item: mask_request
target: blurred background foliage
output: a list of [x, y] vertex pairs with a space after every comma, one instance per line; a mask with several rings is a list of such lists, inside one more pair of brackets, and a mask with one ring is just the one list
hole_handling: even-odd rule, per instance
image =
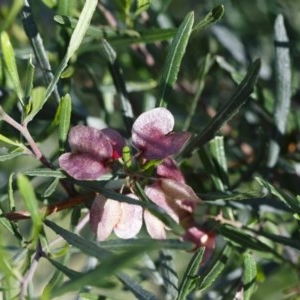
[[[175, 0], [153, 0], [147, 10], [136, 13], [137, 1], [132, 1], [131, 7], [125, 7], [130, 1], [115, 0], [111, 1], [99, 1], [89, 29], [78, 50], [71, 59], [58, 84], [59, 95], [70, 94], [72, 99], [71, 125], [83, 123], [98, 127], [110, 126], [119, 130], [124, 136], [128, 137], [122, 118], [121, 109], [116, 88], [101, 47], [101, 38], [106, 38], [115, 51], [135, 117], [141, 113], [154, 107], [158, 94], [158, 85], [172, 36], [189, 11], [195, 11], [195, 25], [215, 6], [224, 5], [225, 13], [219, 22], [192, 34], [182, 61], [176, 84], [167, 94], [166, 101], [176, 120], [176, 129], [199, 134], [224, 103], [231, 98], [251, 63], [257, 58], [262, 59], [258, 82], [249, 100], [234, 118], [219, 130], [226, 161], [225, 175], [221, 173], [214, 155], [217, 139], [207, 145], [198, 145], [197, 150], [184, 157], [179, 157], [182, 169], [188, 182], [206, 203], [197, 210], [197, 219], [206, 230], [217, 233], [216, 257], [227, 240], [234, 248], [218, 277], [208, 289], [193, 293], [189, 299], [232, 299], [238, 297], [241, 286], [243, 258], [242, 253], [251, 253], [257, 265], [256, 289], [250, 299], [300, 299], [299, 278], [299, 216], [297, 210], [300, 205], [296, 197], [300, 192], [299, 178], [300, 158], [299, 128], [300, 14], [300, 1], [290, 0], [215, 1]], [[74, 23], [80, 14], [84, 1], [76, 0], [46, 0], [29, 2], [38, 31], [43, 41], [53, 73], [65, 55]], [[274, 124], [273, 110], [276, 102], [277, 84], [275, 70], [274, 21], [279, 14], [283, 15], [289, 41], [292, 79], [291, 84], [291, 108], [288, 115], [286, 130], [280, 141], [280, 154], [275, 166], [268, 169], [269, 146]], [[0, 30], [8, 33], [16, 55], [18, 70], [22, 86], [26, 85], [28, 60], [33, 51], [23, 26], [21, 13], [23, 1], [14, 0], [0, 2]], [[47, 158], [56, 164], [59, 151], [55, 117], [59, 105], [53, 95], [30, 124], [29, 129]], [[22, 220], [19, 224], [23, 237], [21, 245], [1, 224], [1, 252], [17, 271], [20, 279], [30, 271], [30, 260], [35, 251], [29, 242], [31, 223]], [[8, 199], [9, 181], [11, 172], [22, 172], [40, 166], [34, 158], [22, 157], [0, 162], [1, 209], [5, 212], [9, 211]], [[52, 259], [58, 257], [61, 263], [81, 272], [91, 269], [96, 264], [92, 258], [62, 243], [60, 247], [49, 249]], [[8, 114], [16, 120], [21, 120], [20, 106], [12, 83], [5, 69], [3, 58], [0, 67], [1, 105]], [[105, 294], [110, 299], [133, 298], [118, 281], [108, 279], [99, 290], [82, 289], [80, 299], [105, 299]], [[49, 263], [44, 261], [37, 269], [33, 277], [32, 295], [43, 295], [44, 299], [48, 299], [44, 288], [50, 279], [56, 289], [62, 281]], [[58, 187], [49, 195], [45, 195], [54, 179], [36, 177], [31, 180], [40, 205], [50, 204], [66, 198], [64, 192]], [[161, 286], [152, 284], [157, 274], [149, 275], [144, 269], [145, 260], [141, 260], [131, 268], [130, 274], [161, 299], [166, 297]], [[62, 227], [74, 229], [87, 210], [81, 207], [56, 214], [50, 218]], [[191, 253], [173, 250], [173, 258], [180, 280], [184, 275]], [[15, 129], [1, 121], [0, 133], [14, 140], [22, 138]], [[34, 86], [47, 86], [43, 71], [37, 65], [34, 76]], [[147, 39], [147, 33], [154, 29], [162, 30], [163, 38], [156, 31], [149, 43], [136, 43], [141, 37]], [[17, 210], [25, 209], [13, 181]], [[213, 259], [200, 268], [200, 276], [210, 269]], [[94, 239], [88, 227], [80, 234], [88, 239]], [[52, 231], [46, 229], [48, 244], [56, 238]], [[3, 143], [0, 154], [9, 153], [11, 148]], [[256, 180], [255, 177], [263, 178], [278, 190]], [[160, 258], [155, 251], [151, 256], [159, 266]], [[268, 248], [261, 247], [257, 241], [264, 243]], [[225, 224], [240, 230], [235, 232]], [[6, 286], [0, 287], [5, 295]]]

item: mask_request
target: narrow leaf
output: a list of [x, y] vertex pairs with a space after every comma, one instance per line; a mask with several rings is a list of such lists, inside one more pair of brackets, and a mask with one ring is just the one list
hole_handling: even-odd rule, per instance
[[263, 186], [272, 194], [282, 201], [294, 211], [299, 217], [300, 215], [300, 201], [290, 196], [274, 186], [269, 183], [263, 179], [258, 177], [255, 178], [258, 183]]
[[142, 244], [143, 245], [147, 248], [148, 247], [152, 247], [152, 246], [156, 249], [167, 249], [180, 250], [191, 251], [194, 247], [193, 243], [188, 242], [184, 242], [180, 240], [174, 239], [159, 240], [150, 238], [136, 238], [134, 239], [130, 239], [122, 240], [118, 239], [108, 240], [101, 242], [101, 247], [105, 249], [121, 251], [132, 249], [133, 249]]
[[159, 253], [159, 263], [161, 275], [163, 279], [164, 283], [164, 290], [167, 298], [173, 299], [177, 299], [178, 295], [178, 275], [175, 268], [174, 259], [172, 254], [170, 250], [162, 249]]
[[129, 98], [124, 78], [121, 70], [117, 61], [117, 56], [115, 51], [105, 39], [103, 39], [101, 44], [102, 52], [108, 64], [109, 70], [113, 80], [115, 88], [117, 92], [118, 96], [122, 109], [121, 111], [127, 131], [130, 135], [133, 122], [133, 112], [131, 104]]
[[193, 31], [198, 31], [203, 29], [220, 20], [224, 13], [224, 5], [219, 5], [215, 7], [205, 16], [206, 17], [194, 26]]
[[222, 225], [220, 228], [220, 233], [231, 241], [237, 244], [244, 249], [251, 249], [268, 253], [272, 253], [275, 257], [280, 259], [281, 260], [283, 259], [273, 248], [254, 237], [249, 234], [246, 233], [241, 229], [236, 228], [230, 225]]
[[54, 260], [49, 257], [45, 256], [45, 257], [55, 268], [59, 270], [64, 274], [71, 279], [76, 279], [80, 277], [81, 273], [75, 271], [69, 268]]
[[27, 208], [30, 213], [31, 218], [33, 222], [34, 228], [34, 233], [37, 238], [37, 235], [40, 231], [42, 227], [42, 216], [38, 207], [38, 203], [33, 187], [27, 177], [21, 174], [19, 174], [17, 178], [17, 184], [24, 201]]
[[159, 87], [159, 96], [157, 100], [156, 107], [161, 106], [166, 106], [166, 101], [165, 99], [167, 91], [171, 89], [174, 85], [176, 81], [182, 59], [185, 53], [188, 42], [191, 32], [194, 21], [194, 13], [190, 12], [185, 18], [181, 25], [179, 27], [177, 32], [173, 39], [168, 52], [162, 72]]
[[87, 0], [80, 15], [79, 19], [74, 31], [73, 31], [69, 44], [66, 55], [68, 60], [73, 56], [79, 47], [89, 26], [92, 17], [95, 10], [97, 6], [98, 2], [97, 0]]
[[54, 223], [48, 220], [45, 220], [44, 223], [64, 239], [71, 245], [79, 249], [84, 253], [88, 255], [92, 256], [100, 260], [105, 260], [112, 255], [111, 252], [100, 247], [95, 243], [91, 241], [85, 239], [71, 232], [66, 230]]
[[195, 287], [196, 279], [198, 275], [198, 272], [200, 264], [202, 260], [205, 249], [206, 248], [202, 247], [197, 250], [191, 259], [183, 276], [183, 278], [179, 287], [178, 297], [177, 300], [185, 300], [190, 293]]
[[243, 260], [244, 266], [243, 278], [244, 294], [244, 300], [250, 300], [255, 288], [255, 282], [257, 274], [257, 270], [255, 261], [252, 254], [246, 253], [243, 256], [244, 262]]
[[24, 93], [24, 101], [26, 106], [28, 105], [28, 101], [32, 92], [34, 75], [35, 67], [32, 62], [32, 57], [31, 55], [28, 61], [26, 73], [25, 77], [26, 79]]
[[65, 147], [65, 145], [67, 138], [70, 125], [71, 114], [72, 106], [71, 96], [68, 94], [61, 99], [59, 110], [59, 127], [58, 134], [59, 136], [60, 150], [63, 151]]
[[1, 162], [13, 159], [19, 156], [25, 155], [25, 153], [23, 152], [12, 152], [12, 153], [0, 155], [0, 162]]
[[[167, 40], [173, 37], [176, 33], [177, 29], [175, 28], [168, 28], [164, 29], [160, 28], [153, 28], [145, 30], [135, 31], [124, 30], [122, 31], [106, 26], [97, 27], [92, 25], [91, 24], [87, 30], [86, 34], [94, 38], [99, 39], [104, 38], [114, 47], [123, 46], [121, 47], [127, 46], [132, 44], [145, 43], [151, 43], [159, 41]], [[61, 16], [57, 15], [53, 18], [56, 22], [64, 26], [74, 28], [78, 22], [78, 20], [74, 18], [66, 16]], [[78, 51], [81, 53], [87, 51], [93, 51], [100, 48], [98, 45], [85, 45]]]
[[283, 135], [284, 135], [286, 127], [287, 118], [290, 111], [291, 99], [291, 80], [292, 82], [291, 73], [291, 65], [289, 49], [288, 45], [289, 41], [286, 30], [284, 24], [284, 20], [282, 15], [278, 15], [275, 21], [274, 31], [275, 41], [275, 54], [276, 94], [274, 112], [274, 130], [273, 135], [270, 142], [268, 160], [266, 165], [270, 168], [274, 167], [278, 159], [279, 154]]
[[23, 122], [25, 125], [32, 121], [33, 119], [36, 115], [41, 109], [43, 105], [45, 97], [46, 89], [43, 87], [37, 87], [32, 90], [32, 92], [29, 103], [30, 107], [29, 111]]
[[224, 269], [225, 267], [231, 252], [232, 248], [228, 245], [226, 245], [219, 253], [219, 254], [210, 265], [209, 265], [204, 273], [197, 281], [198, 290], [203, 290], [207, 288], [213, 284], [214, 282], [219, 276]]
[[67, 66], [69, 60], [73, 55], [79, 47], [86, 32], [90, 23], [93, 14], [99, 1], [95, 0], [86, 0], [83, 9], [81, 13], [77, 24], [72, 34], [69, 44], [67, 52], [65, 56], [58, 67], [56, 72], [49, 85], [46, 91], [44, 102], [45, 103], [48, 99], [52, 93], [62, 73]]
[[227, 164], [225, 151], [224, 146], [224, 138], [221, 136], [217, 136], [209, 142], [209, 153], [211, 154], [212, 158], [212, 162], [214, 166], [214, 178], [216, 186], [216, 188], [220, 191], [224, 191], [228, 188], [229, 184]]
[[184, 156], [190, 154], [195, 148], [203, 145], [213, 138], [225, 123], [229, 121], [232, 117], [236, 115], [241, 107], [245, 104], [253, 90], [255, 84], [258, 76], [261, 64], [260, 60], [258, 58], [251, 66], [248, 71], [245, 77], [239, 85], [237, 89], [231, 99], [221, 107], [217, 114], [214, 117], [208, 124], [201, 133], [194, 137], [183, 151], [181, 155]]
[[151, 0], [137, 0], [137, 7], [134, 13], [135, 18], [136, 17], [139, 16], [142, 12], [146, 11], [150, 6], [151, 2]]
[[[7, 11], [7, 15], [4, 16], [1, 21], [0, 32], [2, 32], [8, 28], [15, 20], [16, 17], [20, 11], [23, 5], [23, 0], [15, 0], [10, 2], [13, 4], [10, 7]], [[9, 3], [8, 1], [7, 5]]]
[[14, 50], [11, 44], [8, 34], [4, 31], [1, 34], [1, 45], [5, 63], [9, 76], [13, 84], [15, 90], [17, 94], [19, 100], [24, 107], [23, 96], [23, 91], [21, 85], [16, 63]]
[[115, 275], [117, 271], [131, 264], [138, 259], [136, 258], [141, 255], [145, 251], [144, 247], [139, 249], [135, 249], [135, 251], [126, 252], [118, 255], [113, 255], [107, 258], [98, 266], [94, 269], [88, 272], [82, 274], [77, 278], [70, 280], [66, 282], [58, 289], [54, 291], [52, 296], [56, 297], [71, 291], [78, 291], [79, 288], [86, 285], [90, 285], [98, 287], [106, 284], [110, 276]]
[[156, 300], [157, 298], [150, 292], [146, 290], [128, 275], [123, 273], [119, 273], [117, 276], [127, 289], [130, 290], [135, 297], [140, 300]]
[[40, 168], [38, 169], [34, 169], [26, 171], [23, 172], [24, 175], [38, 177], [49, 177], [60, 178], [64, 178], [66, 177], [61, 171], [57, 170], [53, 170], [45, 168]]

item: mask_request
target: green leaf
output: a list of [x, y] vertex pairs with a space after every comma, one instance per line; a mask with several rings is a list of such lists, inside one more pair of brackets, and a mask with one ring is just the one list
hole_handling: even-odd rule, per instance
[[112, 255], [103, 261], [94, 269], [85, 273], [81, 273], [81, 274], [78, 278], [74, 278], [64, 283], [60, 288], [53, 291], [52, 296], [56, 297], [71, 291], [78, 291], [78, 289], [86, 285], [96, 286], [97, 287], [101, 286], [106, 283], [110, 276], [115, 275], [117, 271], [127, 266], [132, 264], [137, 261], [138, 256], [142, 255], [142, 253], [146, 250], [143, 246], [132, 251], [123, 253], [116, 255]]
[[[134, 31], [130, 30], [121, 30], [123, 31], [106, 26], [98, 27], [92, 25], [91, 24], [87, 30], [86, 34], [96, 39], [105, 38], [109, 42], [111, 46], [115, 47], [122, 46], [122, 47], [140, 43], [146, 44], [170, 39], [176, 34], [177, 30], [176, 28], [168, 28], [164, 29], [156, 28], [152, 28], [145, 30]], [[56, 15], [54, 18], [55, 21], [62, 25], [69, 27], [74, 28], [78, 22], [78, 20], [74, 18], [66, 16], [62, 16]], [[99, 49], [99, 45], [83, 44], [78, 51], [81, 53], [88, 51], [94, 51]]]
[[101, 45], [102, 52], [108, 64], [109, 70], [113, 80], [115, 88], [117, 92], [118, 96], [122, 109], [121, 111], [127, 131], [130, 135], [133, 122], [133, 113], [131, 104], [129, 99], [125, 81], [120, 68], [117, 61], [117, 56], [115, 51], [104, 38]]
[[73, 31], [69, 44], [66, 56], [68, 61], [72, 56], [73, 56], [79, 47], [89, 26], [92, 17], [95, 10], [97, 6], [98, 2], [97, 0], [87, 0], [80, 15], [79, 19], [74, 31]]
[[0, 27], [0, 32], [2, 32], [8, 28], [14, 22], [16, 17], [19, 13], [23, 5], [23, 0], [15, 0], [10, 2], [13, 4], [11, 6], [7, 11], [8, 14], [4, 17], [2, 17], [1, 23], [2, 23]]
[[285, 245], [285, 246], [289, 246], [294, 248], [300, 250], [300, 241], [292, 237], [288, 237], [270, 233], [259, 230], [254, 230], [250, 228], [245, 228], [245, 229], [254, 233], [258, 236], [262, 236], [269, 239], [273, 242], [279, 243]]
[[45, 256], [45, 257], [55, 268], [59, 270], [65, 275], [71, 279], [75, 279], [79, 278], [81, 273], [79, 272], [73, 271], [75, 270], [69, 269], [69, 268], [54, 260], [49, 257]]
[[58, 67], [56, 72], [49, 85], [48, 86], [43, 104], [46, 102], [52, 93], [62, 73], [67, 66], [70, 59], [75, 53], [79, 47], [82, 41], [87, 30], [94, 12], [97, 6], [98, 2], [97, 0], [86, 0], [83, 9], [81, 13], [77, 24], [72, 34], [67, 51], [65, 56]]
[[219, 5], [215, 7], [205, 16], [206, 17], [194, 26], [193, 31], [198, 31], [203, 29], [220, 20], [224, 13], [224, 5]]
[[71, 117], [72, 103], [72, 102], [71, 98], [69, 94], [66, 94], [61, 100], [59, 107], [59, 130], [58, 134], [59, 136], [60, 150], [62, 151], [64, 150], [69, 130]]
[[24, 94], [24, 100], [26, 107], [28, 104], [28, 100], [29, 100], [31, 95], [32, 95], [33, 82], [34, 76], [35, 67], [32, 62], [32, 57], [30, 54], [30, 57], [28, 61], [26, 73], [25, 78], [26, 78]]
[[219, 276], [224, 269], [230, 256], [232, 249], [229, 245], [226, 245], [219, 253], [217, 257], [211, 262], [202, 276], [197, 279], [197, 282], [198, 290], [203, 290], [211, 286], [213, 283]]
[[57, 4], [57, 12], [62, 15], [71, 15], [73, 13], [72, 10], [76, 9], [78, 4], [77, 1], [71, 0], [59, 0]]
[[177, 299], [178, 295], [178, 274], [177, 274], [174, 262], [174, 257], [172, 252], [166, 249], [163, 249], [159, 251], [159, 267], [161, 275], [163, 279], [166, 298], [173, 299]]
[[226, 191], [229, 185], [229, 181], [227, 171], [227, 165], [225, 152], [224, 147], [224, 142], [223, 137], [217, 136], [210, 141], [208, 149], [200, 148], [198, 153], [206, 169], [212, 178], [216, 189], [222, 192]]
[[43, 87], [37, 87], [32, 90], [32, 92], [29, 103], [29, 110], [25, 118], [23, 122], [26, 126], [30, 121], [34, 120], [33, 119], [36, 115], [41, 109], [43, 105], [45, 97], [46, 89]]
[[71, 245], [79, 249], [84, 253], [91, 256], [104, 261], [112, 255], [111, 252], [98, 246], [97, 244], [91, 241], [85, 239], [71, 232], [64, 229], [53, 222], [49, 221], [50, 220], [45, 220], [44, 223], [64, 239]]
[[219, 229], [221, 234], [232, 242], [238, 244], [240, 248], [247, 249], [251, 249], [268, 253], [272, 253], [275, 257], [281, 260], [283, 260], [282, 256], [279, 254], [272, 248], [255, 237], [250, 235], [250, 234], [245, 233], [242, 229], [236, 228], [230, 225], [224, 224]]
[[25, 155], [25, 153], [23, 152], [10, 152], [12, 153], [0, 155], [0, 162], [1, 162], [13, 159], [19, 156]]
[[34, 229], [34, 235], [36, 238], [40, 231], [42, 227], [42, 220], [43, 216], [40, 213], [40, 211], [38, 207], [38, 203], [33, 187], [27, 177], [21, 174], [19, 174], [17, 178], [17, 182], [19, 190], [21, 194], [25, 204], [29, 212], [33, 223]]
[[196, 281], [198, 274], [199, 267], [201, 263], [205, 249], [206, 248], [202, 247], [197, 250], [194, 254], [189, 263], [183, 276], [183, 278], [180, 284], [179, 289], [178, 296], [177, 300], [183, 300], [187, 299], [187, 297], [195, 287]]
[[156, 300], [157, 298], [150, 292], [146, 290], [128, 275], [123, 273], [119, 273], [117, 276], [127, 289], [130, 290], [135, 297], [140, 300]]
[[192, 243], [174, 239], [159, 240], [150, 238], [138, 238], [134, 239], [130, 239], [122, 240], [118, 239], [108, 240], [101, 242], [101, 247], [105, 249], [120, 251], [128, 250], [133, 249], [137, 247], [142, 244], [143, 245], [147, 248], [149, 247], [153, 247], [156, 249], [168, 249], [179, 250], [192, 251], [194, 247]]
[[57, 170], [53, 170], [46, 168], [38, 168], [40, 169], [35, 169], [24, 171], [23, 174], [28, 176], [41, 177], [47, 177], [62, 178], [66, 178], [66, 177], [61, 171]]
[[194, 117], [197, 110], [198, 104], [205, 85], [207, 75], [212, 66], [214, 61], [210, 53], [208, 53], [202, 61], [201, 59], [201, 64], [198, 77], [198, 86], [192, 101], [192, 104], [189, 109], [189, 113], [187, 117], [183, 126], [182, 131], [188, 131], [189, 128], [193, 117]]
[[142, 12], [146, 11], [150, 6], [151, 2], [151, 0], [137, 0], [137, 7], [134, 13], [135, 18], [136, 17], [139, 16]]
[[55, 178], [48, 187], [42, 194], [42, 197], [46, 198], [52, 195], [55, 191], [58, 185], [60, 180], [59, 178]]
[[19, 100], [22, 105], [23, 106], [24, 106], [23, 97], [23, 91], [21, 85], [16, 63], [14, 50], [11, 44], [8, 34], [4, 31], [1, 34], [1, 45], [5, 63], [7, 70], [18, 97]]
[[300, 198], [299, 200], [292, 197], [282, 191], [278, 188], [275, 187], [263, 179], [258, 177], [256, 177], [255, 180], [261, 185], [266, 188], [269, 192], [275, 196], [289, 207], [299, 216], [300, 216]]
[[182, 59], [185, 53], [188, 42], [191, 32], [194, 21], [194, 13], [190, 12], [185, 18], [181, 25], [179, 27], [173, 39], [168, 52], [162, 72], [159, 87], [159, 96], [156, 103], [156, 107], [161, 106], [166, 106], [166, 101], [165, 99], [167, 91], [171, 89], [174, 85], [176, 81]]
[[201, 133], [194, 137], [185, 148], [180, 155], [183, 156], [190, 154], [194, 149], [194, 148], [202, 146], [214, 137], [224, 124], [229, 121], [232, 117], [236, 115], [241, 107], [245, 104], [253, 90], [255, 84], [258, 76], [261, 64], [260, 59], [257, 59], [251, 66], [248, 71], [246, 75], [229, 101], [223, 105], [214, 117], [208, 124]]
[[19, 143], [21, 142], [15, 141], [14, 141], [8, 138], [1, 134], [0, 135], [0, 141], [1, 141], [8, 144], [19, 147], [20, 147], [24, 144]]
[[244, 253], [243, 256], [243, 261], [244, 267], [243, 276], [244, 296], [243, 300], [250, 300], [255, 288], [255, 281], [257, 276], [257, 272], [256, 263], [252, 255], [248, 253]]
[[275, 56], [276, 94], [274, 110], [274, 118], [273, 122], [275, 130], [270, 141], [267, 165], [270, 168], [274, 167], [278, 159], [281, 146], [281, 140], [286, 130], [286, 126], [288, 115], [290, 112], [292, 87], [292, 79], [291, 62], [288, 44], [289, 40], [287, 34], [284, 24], [284, 20], [282, 15], [278, 15], [275, 21], [274, 29], [275, 43]]

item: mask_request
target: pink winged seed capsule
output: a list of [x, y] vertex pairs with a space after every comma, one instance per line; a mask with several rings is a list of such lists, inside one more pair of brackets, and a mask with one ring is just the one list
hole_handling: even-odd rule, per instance
[[71, 152], [62, 154], [59, 158], [59, 164], [62, 169], [75, 179], [80, 180], [94, 180], [107, 173], [110, 169], [108, 163], [111, 159], [115, 159], [121, 156], [123, 146], [125, 145], [125, 141], [117, 131], [110, 129], [99, 130], [94, 128], [82, 125], [78, 125], [70, 129], [68, 140], [70, 146]]
[[178, 152], [184, 145], [190, 137], [190, 133], [186, 132], [172, 132], [174, 125], [174, 118], [170, 111], [163, 107], [159, 107], [143, 113], [137, 118], [133, 125], [132, 132], [132, 142], [135, 148], [141, 151], [141, 155], [148, 160], [157, 159], [157, 160], [165, 158]]

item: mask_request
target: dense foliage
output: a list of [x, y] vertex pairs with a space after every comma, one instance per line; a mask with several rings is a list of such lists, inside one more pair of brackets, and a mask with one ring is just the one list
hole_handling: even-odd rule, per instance
[[291, 0], [218, 1], [170, 0], [48, 0], [38, 1], [15, 0], [0, 2], [0, 144], [0, 293], [4, 299], [300, 299], [299, 278], [300, 160], [299, 125], [299, 72], [300, 2]]

